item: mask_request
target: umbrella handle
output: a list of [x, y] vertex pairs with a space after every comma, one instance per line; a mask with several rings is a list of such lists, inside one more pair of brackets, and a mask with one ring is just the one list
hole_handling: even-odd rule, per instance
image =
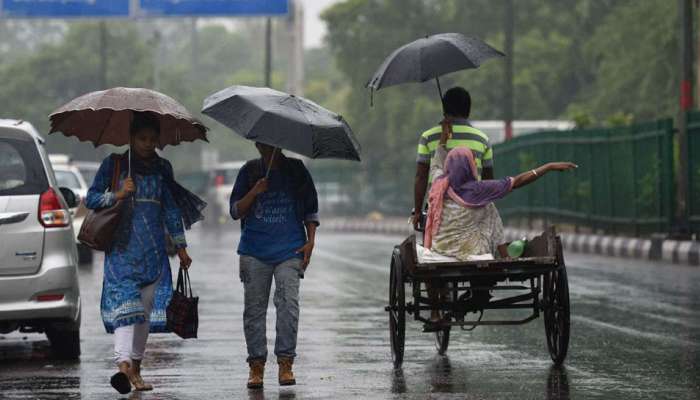
[[[132, 136], [130, 131], [129, 136], [129, 140], [128, 161], [128, 177], [131, 178], [131, 167], [132, 147], [131, 138]], [[134, 195], [130, 196], [131, 203], [133, 208], [135, 205], [135, 192]]]
[[274, 162], [275, 156], [279, 148], [277, 147], [274, 148], [266, 173], [265, 178], [266, 180], [269, 176], [273, 162]]
[[131, 133], [129, 133], [129, 141], [128, 160], [128, 177], [131, 177], [131, 160], [132, 152]]

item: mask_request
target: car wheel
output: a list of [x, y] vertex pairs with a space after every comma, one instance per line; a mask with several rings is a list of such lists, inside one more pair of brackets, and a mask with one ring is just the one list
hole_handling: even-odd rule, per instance
[[75, 330], [71, 329], [63, 329], [59, 327], [51, 327], [46, 330], [46, 334], [55, 357], [59, 359], [68, 360], [77, 360], [81, 354], [80, 345], [80, 333], [79, 329]]

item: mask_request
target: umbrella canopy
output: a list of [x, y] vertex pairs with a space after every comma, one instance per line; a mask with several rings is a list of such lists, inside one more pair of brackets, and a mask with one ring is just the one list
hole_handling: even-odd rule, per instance
[[494, 57], [504, 57], [503, 53], [493, 48], [478, 38], [455, 33], [444, 33], [425, 37], [407, 44], [399, 48], [386, 58], [366, 85], [370, 89], [377, 90], [390, 86], [408, 82], [423, 82], [459, 70], [477, 68], [485, 61]]
[[244, 138], [281, 148], [312, 158], [327, 158], [346, 159], [360, 161], [359, 153], [360, 147], [350, 127], [340, 115], [326, 109], [307, 99], [268, 88], [241, 86], [232, 86], [211, 95], [204, 100], [202, 112], [226, 126]]
[[149, 89], [117, 87], [111, 89], [87, 93], [67, 103], [50, 114], [51, 128], [49, 133], [60, 132], [67, 136], [75, 136], [81, 141], [90, 141], [96, 146], [103, 144], [110, 144], [118, 146], [129, 144], [130, 137], [129, 130], [133, 112], [151, 112], [157, 114], [160, 120], [160, 142], [158, 147], [162, 149], [167, 145], [176, 145], [183, 141], [192, 141], [199, 139], [206, 141], [206, 127], [196, 119], [179, 103], [167, 95]]

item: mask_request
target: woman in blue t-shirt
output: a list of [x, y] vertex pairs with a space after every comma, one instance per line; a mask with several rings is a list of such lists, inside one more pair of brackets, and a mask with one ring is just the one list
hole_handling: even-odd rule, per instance
[[311, 176], [301, 161], [287, 157], [274, 147], [260, 143], [255, 144], [262, 158], [247, 162], [239, 172], [230, 197], [230, 214], [234, 220], [241, 219], [241, 237], [238, 248], [240, 259], [240, 278], [244, 286], [244, 329], [250, 369], [248, 388], [262, 388], [264, 369], [267, 356], [266, 313], [272, 281], [275, 281], [274, 303], [277, 311], [275, 352], [279, 366], [279, 385], [292, 385], [296, 384], [292, 369], [296, 346], [299, 311], [299, 281], [308, 265], [313, 250], [316, 228], [319, 224], [317, 193]]

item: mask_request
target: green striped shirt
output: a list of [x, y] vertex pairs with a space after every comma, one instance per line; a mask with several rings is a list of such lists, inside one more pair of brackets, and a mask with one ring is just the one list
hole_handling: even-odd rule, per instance
[[[448, 151], [457, 147], [467, 147], [473, 152], [478, 172], [479, 178], [483, 167], [489, 168], [493, 168], [493, 152], [487, 135], [468, 124], [467, 120], [456, 120], [452, 127], [453, 135], [451, 139], [447, 141], [446, 146]], [[432, 158], [439, 143], [442, 127], [438, 125], [422, 133], [419, 142], [417, 152], [417, 162], [420, 163], [430, 164]]]

